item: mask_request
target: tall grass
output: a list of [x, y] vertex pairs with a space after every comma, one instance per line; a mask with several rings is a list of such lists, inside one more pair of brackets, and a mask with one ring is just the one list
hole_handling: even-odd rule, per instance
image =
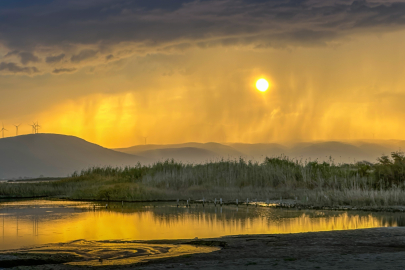
[[398, 204], [405, 205], [405, 157], [403, 153], [393, 152], [390, 157], [382, 156], [375, 165], [364, 161], [353, 164], [336, 164], [331, 161], [320, 163], [316, 161], [308, 162], [290, 159], [286, 157], [266, 158], [262, 163], [242, 160], [225, 160], [203, 164], [184, 164], [169, 160], [148, 166], [137, 165], [132, 167], [95, 167], [76, 172], [69, 178], [57, 182], [34, 184], [0, 184], [0, 196], [64, 196], [74, 199], [125, 200], [182, 199], [191, 197], [195, 199], [221, 197], [229, 200], [251, 198], [265, 199], [286, 198], [298, 198], [301, 202], [328, 205], [393, 205]]

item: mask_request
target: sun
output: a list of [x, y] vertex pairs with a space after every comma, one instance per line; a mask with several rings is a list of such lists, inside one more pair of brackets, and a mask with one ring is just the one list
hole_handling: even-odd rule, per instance
[[264, 92], [268, 89], [269, 85], [269, 83], [264, 79], [263, 78], [259, 79], [256, 83], [256, 87], [259, 91]]

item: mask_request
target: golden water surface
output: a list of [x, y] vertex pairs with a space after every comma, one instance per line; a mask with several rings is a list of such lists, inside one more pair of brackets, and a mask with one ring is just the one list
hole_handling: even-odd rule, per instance
[[174, 205], [166, 204], [145, 205], [139, 204], [110, 204], [108, 209], [103, 205], [79, 202], [34, 200], [36, 201], [4, 202], [0, 204], [0, 250], [6, 250], [41, 244], [64, 242], [81, 239], [90, 240], [135, 240], [210, 238], [228, 235], [249, 234], [266, 234], [295, 233], [317, 231], [342, 230], [390, 226], [396, 226], [404, 220], [403, 215], [356, 212], [330, 211], [311, 211], [285, 210], [266, 207], [227, 206], [221, 207], [195, 205], [189, 208], [182, 206], [178, 208]]

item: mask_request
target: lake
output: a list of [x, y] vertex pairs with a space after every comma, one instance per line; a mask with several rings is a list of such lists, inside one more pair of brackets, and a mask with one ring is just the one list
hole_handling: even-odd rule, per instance
[[250, 234], [278, 234], [336, 230], [347, 230], [364, 228], [405, 226], [405, 214], [397, 213], [378, 213], [347, 211], [336, 211], [294, 210], [269, 207], [239, 206], [232, 205], [219, 207], [209, 204], [204, 207], [200, 204], [194, 204], [190, 207], [181, 206], [177, 207], [175, 203], [123, 203], [110, 203], [107, 209], [104, 203], [68, 201], [38, 200], [20, 200], [18, 201], [0, 201], [0, 250], [16, 249], [28, 246], [72, 241], [80, 239], [89, 240], [144, 240], [210, 238], [229, 235]]

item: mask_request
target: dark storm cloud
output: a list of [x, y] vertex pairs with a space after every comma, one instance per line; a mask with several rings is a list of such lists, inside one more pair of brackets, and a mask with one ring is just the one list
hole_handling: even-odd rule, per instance
[[57, 74], [62, 73], [70, 73], [76, 71], [76, 68], [61, 68], [59, 69], [55, 69], [54, 68], [53, 73]]
[[8, 56], [18, 55], [19, 51], [18, 50], [14, 50], [14, 51], [9, 52], [3, 57], [10, 57]]
[[[309, 46], [321, 44], [349, 34], [353, 32], [379, 30], [388, 31], [401, 28], [405, 25], [405, 3], [401, 1], [378, 0], [374, 1], [357, 1], [341, 0], [337, 1], [311, 0], [194, 0], [141, 0], [137, 1], [117, 0], [66, 1], [60, 0], [15, 1], [5, 0], [0, 3], [0, 41], [11, 50], [17, 49], [31, 51], [40, 46], [65, 48], [82, 44], [100, 46], [100, 48], [125, 42], [134, 42], [138, 45], [150, 48], [169, 45], [173, 46], [187, 42], [196, 43], [200, 46], [245, 44], [253, 44], [257, 47], [299, 45]], [[95, 51], [83, 51], [71, 58], [72, 62], [79, 62], [95, 56]], [[25, 61], [34, 62], [32, 58], [25, 58]]]
[[61, 61], [65, 56], [66, 55], [62, 53], [62, 54], [55, 56], [50, 56], [46, 57], [46, 63], [57, 63]]
[[21, 63], [25, 65], [31, 62], [33, 62], [35, 63], [40, 61], [39, 58], [31, 53], [27, 52], [21, 52], [19, 55], [21, 59]]
[[5, 55], [5, 57], [9, 57], [10, 56], [15, 55], [19, 56], [20, 60], [21, 63], [25, 65], [26, 65], [31, 62], [35, 63], [40, 61], [38, 57], [33, 54], [29, 52], [20, 52], [17, 50], [13, 50], [15, 51], [10, 52]]
[[10, 73], [23, 73], [30, 74], [39, 72], [37, 68], [35, 67], [22, 67], [17, 65], [17, 64], [9, 62], [10, 63], [2, 62], [0, 64], [0, 71], [7, 71]]
[[73, 55], [71, 58], [71, 62], [77, 63], [87, 59], [92, 58], [97, 55], [97, 51], [91, 50], [91, 49], [82, 50], [82, 51], [76, 55]]

